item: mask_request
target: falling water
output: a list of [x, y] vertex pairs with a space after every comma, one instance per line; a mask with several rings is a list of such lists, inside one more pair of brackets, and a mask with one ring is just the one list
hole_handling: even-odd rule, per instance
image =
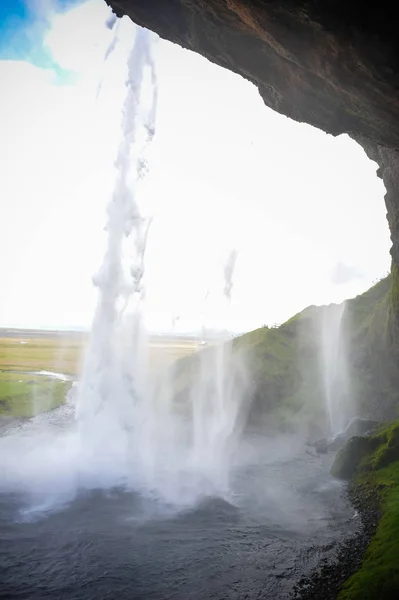
[[207, 485], [217, 485], [226, 492], [228, 488], [230, 461], [234, 446], [241, 429], [242, 419], [241, 411], [243, 396], [243, 365], [236, 360], [232, 352], [232, 344], [229, 339], [228, 326], [234, 270], [236, 261], [236, 252], [232, 251], [229, 255], [224, 267], [224, 271], [221, 312], [224, 316], [224, 327], [219, 336], [218, 342], [215, 346], [202, 350], [199, 358], [200, 362], [199, 375], [195, 381], [191, 394], [193, 427], [193, 442], [191, 458], [192, 464], [206, 475], [205, 479]]
[[[225, 497], [229, 494], [229, 484], [234, 450], [241, 431], [243, 390], [245, 381], [243, 364], [232, 352], [226, 328], [221, 333], [216, 343], [200, 350], [183, 369], [183, 374], [191, 379], [182, 401], [178, 401], [175, 394], [173, 370], [166, 374], [156, 393], [148, 386], [141, 409], [145, 415], [137, 432], [134, 462], [134, 468], [140, 473], [139, 482], [140, 488], [172, 503], [186, 506], [192, 504], [202, 497], [218, 495]], [[231, 254], [228, 260], [230, 266], [224, 270], [223, 284], [219, 293], [220, 306], [227, 324], [231, 294], [235, 255]]]
[[[112, 12], [106, 22], [106, 26], [110, 31], [114, 30], [114, 34], [112, 38], [110, 43], [107, 48], [104, 57], [104, 63], [106, 63], [109, 58], [113, 53], [116, 47], [118, 40], [118, 33], [119, 29], [120, 21]], [[101, 76], [97, 89], [96, 97], [98, 99], [102, 90], [103, 83], [103, 79]]]
[[41, 512], [72, 500], [80, 489], [124, 487], [152, 500], [163, 510], [192, 506], [205, 496], [231, 497], [232, 470], [239, 455], [237, 450], [244, 418], [242, 409], [244, 404], [245, 369], [237, 353], [233, 352], [228, 330], [236, 252], [231, 252], [218, 273], [216, 285], [210, 286], [208, 298], [210, 304], [208, 318], [222, 329], [217, 342], [186, 358], [159, 381], [147, 371], [148, 342], [144, 327], [144, 291], [143, 284], [146, 245], [150, 222], [140, 204], [140, 185], [147, 169], [146, 160], [148, 146], [154, 136], [157, 99], [157, 84], [151, 54], [151, 33], [136, 27], [134, 46], [129, 56], [125, 98], [122, 117], [122, 135], [115, 163], [116, 177], [114, 190], [108, 210], [106, 251], [99, 271], [93, 280], [98, 290], [98, 299], [84, 371], [76, 390], [76, 412], [72, 401], [5, 439], [3, 448], [8, 458], [0, 477], [0, 489], [29, 491], [34, 511]]
[[[118, 476], [126, 475], [133, 430], [138, 427], [136, 409], [145, 390], [145, 347], [141, 314], [142, 282], [144, 270], [144, 258], [149, 222], [141, 215], [137, 196], [140, 182], [146, 172], [145, 151], [154, 134], [157, 98], [156, 78], [150, 50], [150, 33], [137, 27], [134, 45], [128, 60], [127, 91], [123, 109], [122, 128], [122, 137], [115, 164], [117, 174], [113, 197], [108, 209], [108, 244], [101, 268], [93, 281], [100, 293], [92, 328], [90, 347], [79, 394], [76, 417], [80, 428], [83, 455], [90, 464], [109, 465]], [[143, 93], [149, 90], [149, 99]]]
[[352, 416], [350, 397], [348, 365], [345, 315], [346, 303], [334, 304], [321, 307], [320, 335], [321, 365], [323, 388], [325, 403], [328, 419], [329, 433], [333, 436], [342, 431]]
[[[216, 346], [200, 353], [199, 368], [187, 394], [183, 412], [176, 403], [172, 374], [166, 375], [159, 386], [148, 376], [146, 367], [147, 341], [143, 326], [142, 312], [144, 259], [149, 223], [140, 212], [138, 196], [140, 182], [146, 170], [145, 151], [154, 134], [157, 97], [156, 79], [150, 52], [150, 33], [138, 28], [128, 65], [127, 93], [123, 111], [122, 138], [116, 162], [117, 176], [113, 197], [108, 210], [108, 243], [102, 266], [94, 281], [99, 291], [99, 300], [93, 324], [90, 347], [79, 394], [76, 414], [80, 435], [80, 457], [84, 479], [92, 477], [107, 485], [120, 483], [130, 485], [142, 492], [173, 503], [188, 504], [205, 494], [225, 494], [228, 484], [229, 460], [237, 433], [242, 395], [237, 377], [233, 378], [231, 346], [227, 341], [227, 326]], [[227, 324], [232, 290], [236, 254], [232, 251], [225, 264], [219, 303]]]

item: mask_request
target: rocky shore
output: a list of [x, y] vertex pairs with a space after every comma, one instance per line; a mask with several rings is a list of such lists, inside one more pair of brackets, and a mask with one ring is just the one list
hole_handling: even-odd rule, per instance
[[371, 436], [356, 436], [351, 438], [336, 455], [331, 473], [338, 478], [350, 481], [348, 489], [349, 498], [361, 520], [360, 532], [350, 537], [342, 544], [333, 561], [324, 561], [313, 574], [303, 576], [293, 590], [291, 597], [300, 600], [396, 600], [399, 596], [399, 574], [397, 566], [399, 550], [399, 420], [383, 424]]
[[351, 503], [356, 510], [361, 521], [361, 527], [359, 532], [353, 535], [340, 545], [335, 558], [332, 562], [328, 562], [324, 559], [317, 570], [311, 575], [303, 576], [295, 586], [290, 597], [296, 600], [336, 600], [340, 590], [345, 581], [350, 577], [360, 568], [366, 549], [377, 529], [380, 516], [377, 491], [368, 486], [357, 485], [353, 483], [348, 486], [348, 493]]

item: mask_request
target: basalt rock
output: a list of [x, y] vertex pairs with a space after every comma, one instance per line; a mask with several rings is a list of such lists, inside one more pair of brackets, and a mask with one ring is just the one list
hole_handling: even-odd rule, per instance
[[117, 15], [127, 14], [137, 23], [155, 31], [163, 37], [202, 54], [215, 63], [239, 73], [256, 84], [266, 104], [275, 110], [297, 120], [307, 122], [335, 135], [344, 132], [361, 134], [383, 145], [399, 148], [399, 137], [398, 56], [399, 42], [391, 2], [383, 0], [377, 6], [372, 3], [360, 4], [353, 0], [108, 0]]

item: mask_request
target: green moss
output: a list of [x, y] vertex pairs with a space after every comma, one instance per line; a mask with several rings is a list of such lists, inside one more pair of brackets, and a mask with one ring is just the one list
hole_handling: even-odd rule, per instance
[[380, 432], [370, 437], [369, 439], [374, 450], [362, 463], [362, 468], [369, 467], [373, 469], [380, 469], [395, 461], [399, 460], [399, 422], [395, 421], [389, 426], [385, 428]]
[[[233, 353], [239, 353], [247, 369], [252, 418], [257, 419], [259, 415], [265, 415], [271, 425], [286, 429], [288, 425], [303, 422], [322, 429], [326, 420], [320, 371], [318, 319], [320, 308], [312, 305], [291, 318], [279, 327], [263, 327], [234, 339], [232, 343]], [[349, 344], [348, 354], [350, 358], [351, 389], [360, 414], [374, 416], [379, 419], [394, 417], [394, 407], [399, 404], [399, 372], [397, 362], [390, 359], [385, 334], [390, 293], [392, 289], [391, 276], [377, 282], [370, 290], [348, 301], [344, 317], [344, 325], [347, 329]], [[198, 354], [178, 360], [174, 377], [174, 388], [177, 396], [183, 398], [187, 393], [197, 375], [199, 366]], [[203, 353], [211, 351], [206, 348]]]
[[399, 313], [399, 272], [398, 267], [393, 263], [391, 267], [390, 296], [390, 304], [393, 311], [398, 315]]
[[393, 267], [392, 274], [379, 282], [364, 294], [348, 302], [348, 317], [351, 334], [350, 341], [351, 376], [358, 406], [361, 414], [365, 414], [381, 420], [394, 419], [399, 415], [399, 336], [397, 302], [395, 298], [399, 297], [396, 268]]
[[[369, 328], [372, 324], [379, 307], [383, 306], [384, 319], [386, 315], [385, 303], [390, 290], [391, 282], [391, 277], [387, 276], [379, 281], [364, 293], [354, 298], [347, 301], [347, 304], [351, 328], [356, 333]], [[380, 323], [376, 326], [379, 330]]]
[[43, 412], [54, 409], [65, 402], [67, 392], [71, 384], [68, 382], [50, 379], [44, 376], [10, 372], [0, 372], [0, 416], [25, 417], [31, 417]]
[[[258, 407], [286, 420], [302, 419], [322, 423], [324, 409], [322, 383], [320, 376], [318, 336], [317, 324], [319, 307], [312, 306], [299, 313], [277, 328], [263, 328], [245, 335], [235, 341], [236, 347], [246, 350], [252, 379], [255, 383], [255, 400]], [[382, 279], [366, 292], [348, 301], [344, 317], [348, 336], [352, 393], [361, 414], [374, 414], [375, 408], [388, 407], [387, 411], [392, 417], [394, 413], [393, 406], [399, 405], [398, 390], [396, 375], [398, 371], [396, 363], [387, 357], [386, 329], [388, 300], [392, 289], [391, 275]], [[381, 413], [377, 418], [384, 418]]]
[[362, 457], [359, 462], [356, 477], [356, 485], [367, 489], [377, 497], [381, 511], [381, 516], [376, 533], [368, 547], [360, 569], [345, 583], [338, 597], [339, 600], [396, 600], [399, 596], [399, 422], [396, 421], [378, 433], [369, 438], [370, 449], [369, 453]]
[[391, 272], [389, 296], [388, 297], [388, 307], [386, 325], [386, 333], [387, 339], [391, 353], [397, 358], [399, 357], [399, 281], [399, 271], [397, 266], [392, 263]]

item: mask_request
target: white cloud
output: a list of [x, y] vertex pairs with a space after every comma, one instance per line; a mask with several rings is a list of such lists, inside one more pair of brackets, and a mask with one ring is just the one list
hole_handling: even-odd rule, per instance
[[331, 279], [334, 284], [340, 285], [355, 281], [363, 278], [364, 274], [358, 267], [338, 261], [334, 266], [331, 272]]
[[86, 78], [92, 79], [98, 77], [101, 70], [107, 45], [111, 42], [113, 32], [106, 28], [106, 22], [112, 12], [105, 2], [100, 2], [96, 0], [90, 0], [65, 13], [55, 14], [51, 21], [51, 28], [44, 41], [45, 45], [49, 48], [55, 61], [65, 69], [71, 70]]

